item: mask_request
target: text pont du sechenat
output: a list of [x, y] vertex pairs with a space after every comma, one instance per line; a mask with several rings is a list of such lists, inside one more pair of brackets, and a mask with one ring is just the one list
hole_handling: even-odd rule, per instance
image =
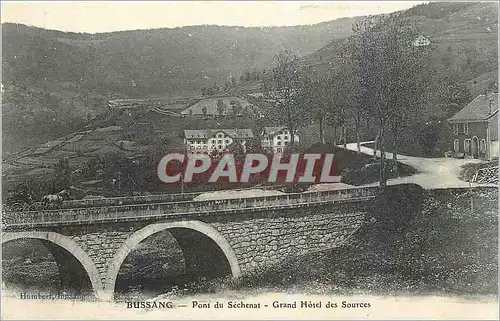
[[253, 302], [236, 301], [220, 302], [204, 302], [192, 301], [192, 308], [205, 309], [218, 308], [241, 309], [257, 309], [264, 308], [287, 309], [320, 309], [324, 308], [328, 309], [333, 308], [344, 308], [348, 309], [357, 308], [370, 308], [371, 304], [368, 302], [355, 302], [343, 301], [339, 302], [323, 301], [313, 301], [303, 300], [301, 301], [295, 301], [287, 302], [273, 301], [272, 304], [264, 304]]

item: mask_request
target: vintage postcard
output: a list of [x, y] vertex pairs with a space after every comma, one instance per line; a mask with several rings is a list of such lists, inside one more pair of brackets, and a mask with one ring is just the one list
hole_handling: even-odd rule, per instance
[[498, 2], [380, 1], [150, 1], [71, 1], [67, 2], [3, 1], [1, 5], [2, 64], [1, 91], [2, 120], [1, 311], [2, 319], [195, 319], [341, 319], [345, 320], [394, 319], [498, 319]]

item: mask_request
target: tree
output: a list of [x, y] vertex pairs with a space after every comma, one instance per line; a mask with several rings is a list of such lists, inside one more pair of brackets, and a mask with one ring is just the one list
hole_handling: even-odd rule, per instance
[[490, 85], [487, 86], [487, 90], [495, 93], [498, 93], [498, 82], [496, 81], [494, 81], [488, 84]]
[[212, 94], [216, 94], [220, 93], [220, 87], [216, 84], [218, 83], [214, 83], [213, 90]]
[[232, 100], [231, 103], [231, 105], [233, 109], [233, 113], [236, 115], [241, 115], [243, 109], [241, 103], [237, 100]]
[[299, 67], [298, 57], [292, 52], [287, 50], [276, 55], [276, 65], [269, 76], [264, 80], [263, 89], [263, 99], [265, 103], [262, 110], [263, 114], [278, 124], [276, 125], [286, 124], [291, 134], [291, 145], [293, 146], [298, 127], [308, 122], [310, 113], [307, 104], [307, 98], [306, 94], [307, 82]]
[[254, 68], [251, 73], [251, 79], [254, 80], [259, 80], [259, 72]]
[[61, 158], [55, 167], [55, 180], [52, 193], [56, 193], [69, 187], [71, 179], [71, 172], [69, 164], [69, 160], [66, 158]]
[[[347, 144], [346, 131], [346, 123], [347, 117], [345, 107], [339, 104], [331, 104], [330, 107], [329, 112], [330, 113], [326, 114], [327, 118], [327, 123], [333, 127], [334, 133], [333, 143], [336, 145], [339, 143]], [[338, 135], [338, 131], [340, 128], [340, 135]]]
[[217, 149], [214, 148], [210, 153], [210, 157], [213, 159], [219, 157], [219, 153]]
[[246, 153], [251, 154], [262, 154], [263, 152], [262, 143], [260, 139], [256, 138], [252, 138], [246, 141]]
[[217, 102], [217, 110], [220, 117], [221, 115], [221, 117], [225, 114], [226, 110], [226, 106], [223, 100], [222, 99], [218, 99]]
[[34, 202], [35, 198], [32, 191], [30, 189], [26, 184], [22, 183], [19, 183], [14, 189], [9, 191], [8, 195], [5, 202], [7, 205], [11, 205], [16, 203], [25, 204], [30, 204]]
[[235, 160], [239, 161], [245, 159], [245, 149], [243, 145], [239, 142], [237, 141], [233, 141], [227, 148], [229, 152], [230, 153], [234, 155]]
[[326, 84], [326, 77], [320, 77], [316, 79], [313, 79], [307, 76], [304, 80], [305, 85], [304, 96], [304, 103], [310, 105], [310, 110], [311, 116], [319, 125], [319, 139], [321, 144], [325, 144], [324, 131], [324, 120], [326, 119], [326, 115], [329, 101], [328, 96], [329, 92]]
[[113, 194], [130, 194], [138, 189], [144, 189], [148, 174], [145, 173], [151, 173], [150, 163], [151, 157], [141, 157], [143, 158], [133, 160], [128, 158], [121, 152], [110, 152], [112, 153], [107, 153], [101, 157], [101, 166], [103, 173], [103, 178], [105, 182], [107, 182], [112, 189], [108, 189], [107, 192], [113, 191]]
[[309, 116], [313, 118], [319, 125], [319, 135], [321, 143], [325, 143], [325, 136], [324, 131], [325, 123], [333, 127], [334, 131], [334, 136], [333, 138], [334, 144], [337, 144], [337, 131], [339, 127], [342, 129], [342, 134], [344, 145], [346, 142], [345, 133], [346, 117], [346, 107], [344, 93], [341, 89], [343, 85], [342, 81], [336, 73], [323, 77], [319, 77], [313, 80], [308, 80], [309, 85], [307, 86], [306, 93], [307, 98], [304, 106], [309, 110]]
[[[327, 88], [327, 97], [326, 116], [329, 124], [334, 127], [334, 143], [337, 144], [337, 129], [340, 128], [341, 132], [339, 142], [343, 143], [345, 148], [347, 144], [347, 121], [349, 117], [358, 116], [358, 113], [356, 112], [357, 96], [355, 92], [356, 87], [354, 86], [353, 81], [352, 71], [342, 64], [341, 67], [325, 81]], [[360, 119], [356, 122], [355, 120], [357, 137], [359, 143], [359, 127]], [[362, 116], [360, 115], [358, 119]]]
[[82, 167], [82, 177], [86, 179], [95, 179], [97, 174], [97, 172], [100, 168], [99, 158], [97, 157], [91, 157]]
[[252, 76], [250, 71], [248, 70], [246, 70], [244, 74], [244, 78], [247, 83], [248, 81], [252, 80]]
[[351, 59], [356, 73], [359, 99], [359, 103], [365, 105], [368, 113], [378, 121], [379, 130], [378, 137], [380, 152], [380, 184], [383, 188], [387, 182], [385, 164], [385, 136], [387, 130], [391, 130], [395, 141], [393, 148], [395, 161], [398, 159], [396, 154], [398, 134], [405, 122], [411, 118], [411, 112], [417, 109], [426, 86], [426, 61], [428, 61], [427, 48], [412, 46], [412, 42], [419, 33], [416, 25], [408, 20], [402, 19], [397, 12], [386, 17], [369, 17], [355, 25], [352, 36], [348, 38], [347, 46], [344, 52], [344, 57]]
[[355, 128], [355, 133], [358, 153], [361, 153], [360, 136], [360, 129], [362, 121], [366, 119], [367, 127], [369, 123], [369, 116], [367, 112], [367, 106], [359, 100], [359, 72], [358, 65], [351, 59], [349, 50], [351, 45], [348, 41], [346, 46], [343, 47], [340, 52], [340, 66], [337, 79], [341, 81], [337, 81], [338, 85], [335, 87], [341, 99], [346, 106], [347, 113], [353, 121]]
[[429, 104], [427, 104], [426, 115], [427, 113], [430, 117], [439, 118], [448, 118], [452, 116], [469, 103], [473, 98], [465, 84], [459, 83], [453, 78], [444, 76], [446, 77], [436, 77], [433, 86], [436, 89], [429, 93], [428, 98]]
[[392, 136], [392, 149], [394, 169], [396, 175], [398, 175], [397, 153], [402, 135], [402, 131], [408, 127], [410, 123], [422, 118], [422, 108], [432, 72], [429, 66], [431, 48], [414, 46], [409, 44], [416, 38], [420, 31], [414, 23], [401, 20], [396, 14], [393, 21], [388, 21], [390, 27], [389, 46], [393, 65], [390, 69], [391, 80], [392, 80], [391, 86], [396, 92], [389, 96], [392, 104], [388, 109], [389, 117], [389, 126]]

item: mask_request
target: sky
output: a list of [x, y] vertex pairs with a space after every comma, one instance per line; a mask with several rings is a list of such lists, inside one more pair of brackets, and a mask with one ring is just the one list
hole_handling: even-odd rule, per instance
[[313, 24], [345, 17], [385, 13], [406, 9], [425, 1], [334, 1], [330, 2], [322, 1], [182, 1], [101, 1], [1, 1], [1, 21], [19, 23], [49, 29], [65, 31], [94, 33], [114, 31], [144, 29], [210, 24], [251, 27], [260, 26], [284, 26]]

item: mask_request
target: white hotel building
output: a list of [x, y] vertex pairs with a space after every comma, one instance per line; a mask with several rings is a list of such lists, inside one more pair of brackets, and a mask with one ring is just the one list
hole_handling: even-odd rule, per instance
[[[275, 154], [282, 154], [285, 149], [291, 141], [291, 134], [289, 130], [285, 125], [280, 127], [264, 127], [264, 128], [261, 134], [262, 144], [262, 148], [270, 150]], [[299, 137], [296, 133], [294, 136], [294, 142], [299, 142]]]
[[[230, 144], [237, 140], [245, 148], [246, 144], [248, 140], [255, 137], [251, 129], [241, 129], [235, 128], [233, 129], [214, 129], [192, 130], [184, 130], [184, 142], [187, 152], [193, 154], [210, 154], [215, 150], [220, 154], [225, 151]], [[285, 125], [280, 127], [264, 127], [261, 136], [261, 144], [263, 149], [270, 151], [274, 154], [282, 154], [291, 141], [291, 133]], [[299, 142], [299, 136], [295, 134], [295, 142]]]
[[192, 130], [184, 130], [184, 143], [186, 147], [186, 152], [194, 154], [211, 154], [215, 149], [220, 155], [233, 141], [237, 141], [245, 147], [247, 140], [254, 137], [253, 133], [251, 129], [236, 129], [214, 129]]

